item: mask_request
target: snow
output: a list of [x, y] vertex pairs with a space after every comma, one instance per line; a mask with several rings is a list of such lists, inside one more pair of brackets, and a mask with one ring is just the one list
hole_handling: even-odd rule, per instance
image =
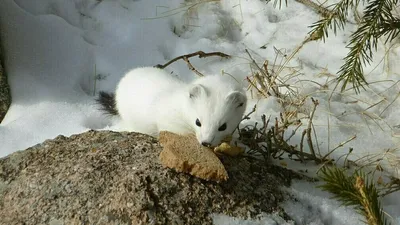
[[[99, 112], [93, 96], [100, 90], [114, 91], [118, 81], [129, 69], [141, 66], [151, 66], [165, 62], [177, 56], [201, 50], [205, 52], [219, 51], [232, 55], [232, 60], [221, 60], [216, 57], [201, 59], [194, 58], [190, 61], [201, 72], [207, 74], [227, 73], [242, 81], [251, 73], [250, 61], [245, 49], [261, 64], [265, 59], [282, 65], [285, 61], [283, 54], [289, 55], [297, 48], [302, 46], [297, 54], [286, 63], [281, 75], [303, 97], [312, 97], [320, 101], [313, 120], [318, 138], [319, 149], [323, 155], [355, 135], [355, 139], [336, 149], [330, 156], [342, 162], [350, 147], [354, 149], [348, 158], [356, 161], [371, 154], [384, 159], [379, 163], [390, 174], [399, 177], [399, 133], [400, 87], [398, 82], [400, 75], [399, 55], [400, 51], [398, 40], [390, 48], [381, 41], [373, 63], [365, 68], [370, 87], [357, 96], [351, 89], [341, 94], [332, 81], [343, 62], [342, 58], [347, 54], [346, 43], [355, 27], [350, 24], [335, 36], [332, 31], [326, 42], [311, 42], [301, 45], [310, 30], [309, 26], [320, 17], [309, 8], [295, 1], [289, 1], [289, 5], [279, 10], [264, 1], [256, 0], [184, 1], [180, 0], [139, 0], [135, 1], [127, 0], [73, 0], [69, 1], [53, 0], [34, 1], [28, 0], [3, 0], [0, 9], [0, 30], [6, 57], [5, 62], [13, 99], [11, 107], [0, 127], [0, 158], [59, 135], [71, 135], [91, 129], [113, 129], [113, 121]], [[341, 206], [327, 194], [317, 189], [313, 183], [295, 182], [288, 190], [298, 201], [289, 200], [281, 205], [299, 224], [362, 224], [358, 215], [353, 209]], [[266, 99], [251, 99], [248, 105], [248, 111], [257, 103], [257, 110], [246, 123], [250, 124], [260, 120], [262, 113], [275, 118], [283, 110], [275, 97]], [[284, 223], [278, 215], [262, 215], [259, 221], [232, 218], [222, 215], [214, 215], [214, 224], [295, 224], [291, 222]], [[395, 193], [383, 198], [384, 209], [392, 217], [395, 224], [400, 224], [400, 193]], [[189, 70], [184, 62], [176, 62], [166, 69], [188, 82], [197, 76]], [[299, 165], [289, 160], [284, 160], [290, 169], [308, 168], [312, 177], [315, 165]], [[298, 112], [308, 116], [313, 105], [309, 98]], [[298, 134], [292, 141], [297, 144], [300, 139]], [[302, 119], [303, 124], [307, 124], [307, 119]]]

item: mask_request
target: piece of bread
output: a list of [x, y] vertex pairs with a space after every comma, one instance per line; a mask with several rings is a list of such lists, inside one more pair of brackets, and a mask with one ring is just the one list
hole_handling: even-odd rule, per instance
[[232, 146], [225, 142], [223, 142], [218, 146], [214, 148], [214, 152], [217, 154], [222, 154], [234, 157], [240, 155], [244, 153], [244, 149], [240, 147], [236, 146]]
[[161, 131], [159, 136], [159, 140], [164, 149], [159, 155], [162, 165], [174, 169], [179, 172], [185, 172], [197, 177], [207, 180], [221, 181], [225, 181], [229, 178], [224, 166], [212, 150], [199, 144], [195, 136], [191, 135], [184, 136], [165, 131]]

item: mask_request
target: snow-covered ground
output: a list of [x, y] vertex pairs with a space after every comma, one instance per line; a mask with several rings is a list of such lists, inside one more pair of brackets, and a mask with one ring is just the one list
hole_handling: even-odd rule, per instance
[[[272, 64], [283, 64], [284, 54], [289, 55], [305, 40], [311, 24], [319, 19], [319, 15], [300, 3], [289, 1], [289, 5], [279, 10], [262, 0], [167, 0], [44, 0], [40, 1], [24, 0], [4, 0], [0, 6], [0, 29], [6, 57], [5, 62], [13, 99], [12, 105], [0, 127], [0, 158], [61, 134], [68, 135], [83, 132], [89, 129], [112, 129], [112, 121], [99, 112], [94, 100], [96, 94], [99, 90], [114, 91], [117, 83], [123, 74], [132, 68], [164, 63], [177, 56], [201, 50], [205, 52], [220, 51], [233, 56], [230, 60], [221, 60], [216, 57], [201, 59], [191, 59], [192, 64], [203, 74], [216, 74], [227, 73], [246, 83], [244, 78], [251, 74], [251, 63], [245, 49], [260, 63], [267, 59]], [[312, 96], [320, 101], [313, 120], [321, 154], [327, 153], [356, 134], [355, 139], [336, 149], [331, 155], [334, 159], [342, 159], [350, 147], [354, 149], [348, 158], [355, 160], [370, 155], [385, 158], [380, 162], [386, 171], [400, 177], [398, 169], [400, 158], [398, 147], [400, 142], [396, 135], [400, 121], [399, 81], [400, 76], [399, 41], [389, 48], [381, 42], [373, 64], [364, 68], [371, 86], [357, 96], [352, 89], [341, 94], [334, 90], [335, 84], [332, 80], [343, 62], [342, 58], [347, 54], [346, 43], [356, 26], [349, 24], [346, 30], [334, 36], [332, 32], [325, 44], [321, 42], [309, 42], [288, 62], [281, 74], [300, 96]], [[328, 194], [314, 188], [314, 184], [298, 182], [289, 189], [298, 201], [281, 204], [299, 224], [363, 224], [354, 210], [340, 206], [338, 202], [330, 199]], [[247, 123], [253, 123], [261, 118], [262, 114], [277, 116], [282, 109], [274, 98], [250, 100], [248, 111], [258, 102], [257, 111]], [[215, 224], [284, 224], [276, 215], [265, 215], [261, 221], [240, 220], [216, 214]], [[386, 196], [383, 203], [385, 211], [400, 225], [400, 193]], [[197, 77], [184, 62], [177, 62], [166, 68], [183, 79], [189, 81]], [[309, 98], [298, 113], [309, 115], [312, 105]], [[288, 167], [299, 168], [287, 159]], [[298, 134], [293, 138], [294, 142], [301, 140]]]

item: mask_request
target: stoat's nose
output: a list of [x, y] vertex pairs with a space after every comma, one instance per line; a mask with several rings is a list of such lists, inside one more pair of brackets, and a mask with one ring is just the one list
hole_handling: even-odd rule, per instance
[[202, 145], [206, 147], [210, 147], [211, 145], [211, 143], [205, 142], [201, 142]]

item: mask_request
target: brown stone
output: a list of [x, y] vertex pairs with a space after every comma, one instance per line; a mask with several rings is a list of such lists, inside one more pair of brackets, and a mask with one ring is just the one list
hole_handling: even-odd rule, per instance
[[158, 157], [162, 149], [157, 140], [149, 136], [135, 133], [121, 133], [106, 131], [91, 131], [69, 137], [59, 136], [53, 140], [49, 140], [23, 151], [14, 153], [0, 160], [0, 224], [148, 224], [212, 224], [211, 213], [220, 213], [237, 217], [253, 217], [263, 212], [279, 211], [278, 202], [282, 200], [284, 195], [279, 187], [290, 183], [291, 177], [301, 177], [286, 169], [270, 165], [260, 160], [241, 157], [223, 157], [222, 161], [229, 175], [229, 181], [218, 183], [204, 180], [163, 167]]

